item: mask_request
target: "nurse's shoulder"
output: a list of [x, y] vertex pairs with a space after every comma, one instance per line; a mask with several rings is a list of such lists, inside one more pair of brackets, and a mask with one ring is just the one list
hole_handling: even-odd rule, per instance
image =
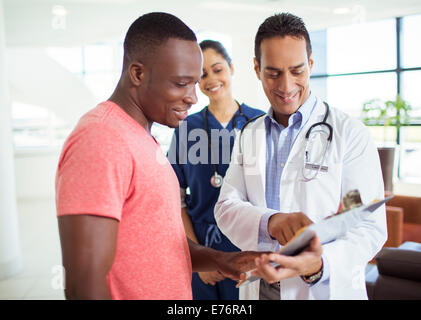
[[265, 113], [263, 110], [256, 108], [251, 107], [248, 105], [244, 103], [242, 103], [241, 106], [243, 113], [249, 117], [250, 119], [254, 117]]

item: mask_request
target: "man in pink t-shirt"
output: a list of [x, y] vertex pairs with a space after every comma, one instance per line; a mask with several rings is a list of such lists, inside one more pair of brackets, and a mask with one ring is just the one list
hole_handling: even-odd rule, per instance
[[227, 276], [238, 279], [241, 272], [254, 268], [254, 259], [260, 254], [255, 252], [225, 253], [197, 245], [186, 239], [181, 217], [178, 181], [170, 165], [150, 131], [153, 121], [175, 128], [187, 115], [187, 110], [196, 102], [195, 85], [201, 77], [202, 57], [194, 34], [179, 18], [163, 13], [150, 13], [140, 17], [129, 27], [124, 44], [124, 58], [122, 75], [116, 89], [110, 98], [83, 116], [65, 143], [59, 162], [56, 179], [56, 202], [63, 262], [66, 273], [66, 299], [192, 299], [191, 280], [192, 271], [206, 271], [217, 270]]

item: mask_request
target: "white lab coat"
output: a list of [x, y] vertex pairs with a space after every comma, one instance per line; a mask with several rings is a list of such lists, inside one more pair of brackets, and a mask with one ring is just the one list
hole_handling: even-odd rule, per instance
[[[287, 213], [302, 211], [313, 221], [317, 222], [337, 211], [342, 196], [350, 190], [359, 189], [363, 203], [368, 203], [376, 199], [384, 199], [384, 189], [378, 153], [367, 128], [359, 121], [334, 108], [330, 108], [330, 114], [327, 121], [333, 128], [333, 139], [324, 163], [328, 168], [328, 172], [320, 172], [317, 179], [307, 182], [301, 181], [305, 142], [305, 134], [311, 125], [322, 120], [325, 113], [325, 106], [321, 100], [317, 98], [317, 104], [309, 120], [296, 139], [282, 173], [280, 189], [280, 212]], [[262, 214], [275, 211], [266, 208], [265, 191], [266, 143], [264, 116], [246, 126], [241, 139], [242, 149], [242, 165], [239, 155], [239, 134], [235, 142], [230, 165], [225, 177], [218, 201], [215, 207], [215, 218], [220, 229], [240, 250], [275, 250], [276, 240], [258, 248], [259, 223]], [[323, 253], [330, 271], [330, 277], [327, 281], [310, 286], [297, 277], [281, 281], [281, 299], [367, 299], [365, 283], [365, 266], [382, 247], [387, 237], [385, 206], [383, 205], [343, 237], [323, 246]], [[240, 288], [240, 299], [259, 299], [259, 280]]]

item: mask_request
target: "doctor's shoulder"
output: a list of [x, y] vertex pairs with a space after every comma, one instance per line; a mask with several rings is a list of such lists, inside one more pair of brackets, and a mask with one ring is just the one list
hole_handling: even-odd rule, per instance
[[242, 108], [244, 113], [250, 118], [266, 113], [263, 110], [256, 108], [250, 106], [242, 102], [241, 107]]

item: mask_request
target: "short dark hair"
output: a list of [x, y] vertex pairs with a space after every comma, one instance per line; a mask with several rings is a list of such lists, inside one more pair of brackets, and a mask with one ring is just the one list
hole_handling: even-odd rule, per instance
[[302, 19], [290, 13], [280, 13], [269, 17], [261, 24], [257, 32], [255, 39], [255, 56], [260, 66], [261, 52], [261, 42], [265, 39], [276, 37], [278, 36], [281, 37], [289, 36], [301, 39], [305, 39], [306, 43], [307, 56], [310, 57], [312, 50], [309, 34], [304, 23]]
[[194, 33], [185, 23], [175, 16], [164, 12], [153, 12], [142, 15], [132, 23], [127, 32], [124, 42], [124, 56], [123, 69], [127, 68], [129, 61], [137, 59], [146, 59], [152, 56], [156, 48], [171, 38], [193, 41], [198, 41]]
[[218, 41], [212, 40], [204, 40], [199, 44], [202, 51], [203, 52], [208, 49], [212, 49], [216, 51], [218, 53], [227, 61], [230, 66], [232, 61], [232, 60], [224, 46]]

